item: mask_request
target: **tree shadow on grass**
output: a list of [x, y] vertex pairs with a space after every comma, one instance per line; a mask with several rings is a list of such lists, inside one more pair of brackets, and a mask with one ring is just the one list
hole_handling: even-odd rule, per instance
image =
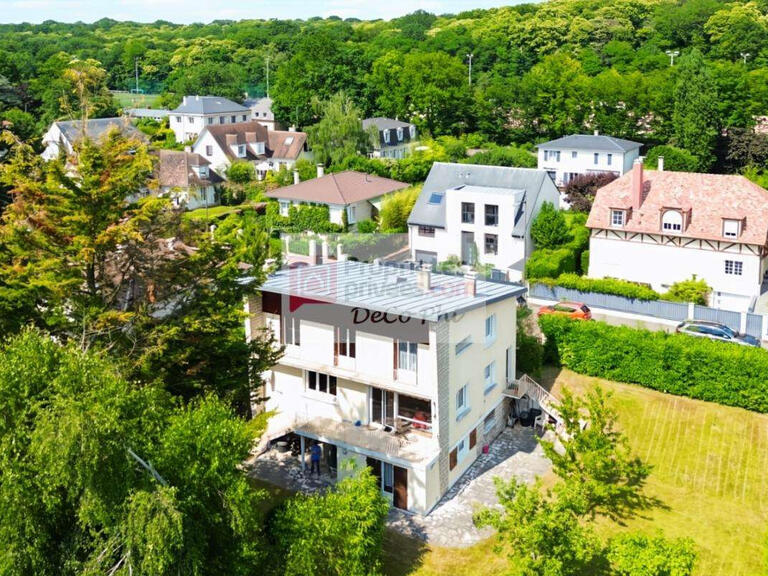
[[407, 576], [417, 571], [423, 564], [428, 548], [427, 544], [422, 540], [404, 535], [393, 529], [388, 528], [385, 530], [382, 559], [384, 576]]

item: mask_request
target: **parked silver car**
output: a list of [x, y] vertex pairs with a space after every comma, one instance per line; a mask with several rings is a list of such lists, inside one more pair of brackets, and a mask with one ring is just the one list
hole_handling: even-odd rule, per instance
[[684, 321], [676, 327], [676, 332], [686, 334], [691, 336], [708, 338], [714, 340], [726, 342], [731, 342], [742, 345], [760, 347], [760, 341], [754, 337], [746, 334], [741, 334], [732, 330], [728, 326], [715, 322], [699, 321]]

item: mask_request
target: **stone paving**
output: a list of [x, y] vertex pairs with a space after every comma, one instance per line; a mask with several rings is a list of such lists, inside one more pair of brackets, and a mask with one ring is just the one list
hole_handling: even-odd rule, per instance
[[[482, 454], [443, 497], [428, 516], [419, 516], [391, 508], [388, 520], [389, 526], [405, 534], [439, 546], [466, 547], [485, 539], [493, 533], [491, 528], [479, 530], [474, 526], [472, 517], [475, 510], [483, 506], [499, 506], [493, 479], [497, 476], [506, 479], [513, 477], [531, 484], [537, 476], [545, 475], [550, 469], [550, 465], [536, 439], [533, 429], [519, 427], [506, 429], [490, 446], [488, 454]], [[249, 462], [251, 476], [293, 491], [314, 492], [326, 489], [335, 483], [324, 461], [321, 468], [322, 472], [320, 477], [309, 475], [308, 471], [302, 472], [299, 465], [299, 458], [288, 453], [281, 453], [273, 449]]]
[[489, 454], [481, 454], [469, 469], [443, 497], [429, 515], [423, 517], [394, 509], [390, 511], [388, 525], [409, 536], [421, 539], [438, 546], [467, 547], [489, 537], [493, 532], [491, 528], [477, 529], [474, 525], [472, 517], [477, 508], [485, 506], [491, 507], [499, 506], [493, 478], [498, 476], [506, 480], [514, 477], [523, 482], [531, 483], [538, 477], [550, 471], [550, 465], [536, 439], [532, 428], [519, 427], [507, 429], [490, 445]]

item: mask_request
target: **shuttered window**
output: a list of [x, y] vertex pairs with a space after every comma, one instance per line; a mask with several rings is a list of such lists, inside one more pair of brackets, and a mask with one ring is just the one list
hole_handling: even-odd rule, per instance
[[449, 469], [452, 470], [456, 467], [457, 463], [458, 455], [457, 449], [455, 448], [450, 452], [449, 459]]
[[471, 431], [471, 432], [469, 436], [469, 448], [471, 449], [475, 447], [477, 440], [477, 430], [476, 428]]

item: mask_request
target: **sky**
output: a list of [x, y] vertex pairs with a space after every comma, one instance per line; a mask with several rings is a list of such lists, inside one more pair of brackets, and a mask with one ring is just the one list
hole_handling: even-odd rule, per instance
[[438, 14], [521, 3], [524, 0], [375, 0], [222, 0], [0, 0], [0, 23], [41, 22], [47, 20], [70, 22], [80, 21], [91, 22], [107, 17], [112, 19], [150, 22], [160, 19], [178, 23], [207, 22], [219, 19], [279, 18], [283, 19], [336, 16], [344, 18], [354, 17], [362, 19], [393, 18], [421, 9]]

